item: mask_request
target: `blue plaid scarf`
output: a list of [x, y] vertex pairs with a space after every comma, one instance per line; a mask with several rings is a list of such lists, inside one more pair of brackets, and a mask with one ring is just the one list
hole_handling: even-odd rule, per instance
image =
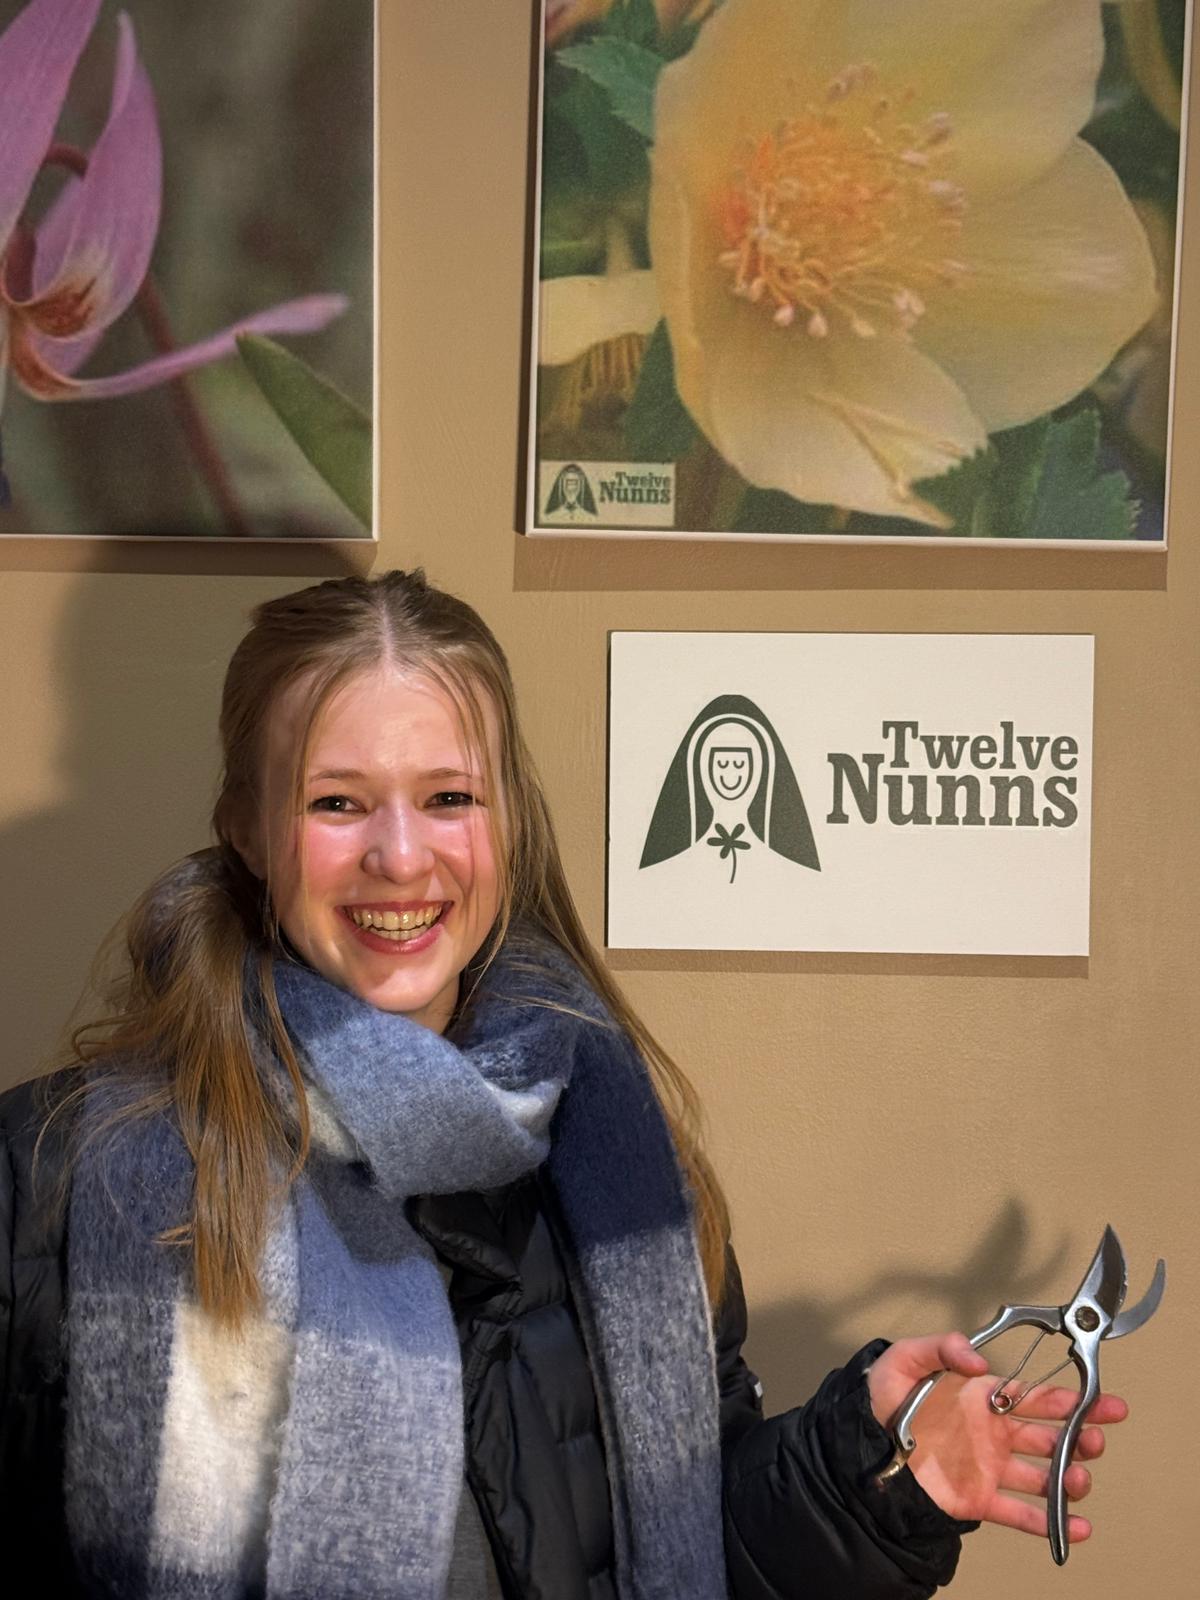
[[[204, 1320], [189, 1289], [187, 1252], [155, 1241], [189, 1213], [193, 1169], [178, 1133], [165, 1118], [123, 1125], [119, 1137], [86, 1144], [73, 1182], [69, 1244], [67, 1496], [75, 1557], [92, 1588], [123, 1599], [266, 1596], [268, 1600], [442, 1600], [463, 1476], [461, 1365], [451, 1310], [435, 1259], [405, 1218], [405, 1201], [414, 1195], [497, 1188], [546, 1163], [570, 1238], [571, 1266], [605, 1434], [621, 1600], [724, 1600], [717, 1400], [709, 1314], [688, 1205], [668, 1130], [641, 1059], [573, 967], [555, 950], [530, 961], [510, 944], [488, 971], [454, 1040], [373, 1008], [293, 961], [275, 963], [281, 1010], [306, 1075], [336, 1119], [341, 1138], [320, 1138], [273, 1234], [263, 1264], [265, 1315], [237, 1350], [240, 1389], [207, 1412], [204, 1374], [191, 1395], [189, 1450], [216, 1449], [237, 1468], [238, 1439], [205, 1437], [240, 1415], [254, 1444], [256, 1415], [276, 1418], [262, 1527], [215, 1534], [212, 1508], [188, 1509], [186, 1465], [165, 1460], [183, 1339]], [[286, 1337], [287, 1389], [274, 1400], [256, 1391], [256, 1351]], [[231, 1523], [243, 1512], [231, 1483]]]

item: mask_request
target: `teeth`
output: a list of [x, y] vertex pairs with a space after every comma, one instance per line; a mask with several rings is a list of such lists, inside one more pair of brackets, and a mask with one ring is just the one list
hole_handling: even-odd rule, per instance
[[416, 910], [399, 913], [392, 911], [376, 911], [351, 907], [346, 908], [356, 925], [397, 942], [405, 942], [423, 932], [439, 918], [443, 908], [441, 903], [434, 903]]

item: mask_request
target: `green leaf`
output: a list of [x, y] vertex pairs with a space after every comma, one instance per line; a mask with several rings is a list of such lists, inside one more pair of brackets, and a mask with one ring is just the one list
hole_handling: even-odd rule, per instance
[[825, 534], [832, 531], [834, 513], [830, 506], [801, 502], [781, 491], [750, 488], [743, 494], [730, 531], [799, 534]]
[[664, 64], [660, 55], [628, 40], [612, 37], [602, 37], [558, 51], [557, 60], [582, 74], [606, 93], [613, 113], [622, 122], [649, 142], [653, 137], [654, 92], [658, 76]]
[[643, 191], [650, 181], [646, 142], [616, 116], [606, 90], [580, 73], [561, 68], [561, 77], [566, 83], [556, 82], [553, 101], [547, 104], [547, 142], [561, 138], [560, 128], [569, 130], [564, 155], [570, 160], [572, 180], [584, 184], [592, 199], [600, 204]]
[[[982, 530], [979, 525], [989, 485], [997, 470], [997, 459], [994, 449], [986, 447], [950, 471], [934, 479], [921, 481], [914, 486], [920, 497], [929, 502], [951, 519], [955, 534], [981, 536]], [[914, 523], [912, 531], [933, 532], [937, 530], [919, 529]]]
[[1100, 416], [1091, 408], [1050, 423], [1046, 440], [1044, 463], [1033, 513], [1023, 529], [1022, 537], [1045, 539], [1130, 539], [1135, 534], [1137, 505], [1131, 497], [1129, 480], [1122, 471], [1097, 472], [1100, 436]]
[[1015, 536], [1031, 524], [1036, 515], [1052, 422], [1048, 415], [1025, 425], [999, 433], [991, 440], [990, 453], [996, 458], [997, 470], [989, 486], [987, 513], [981, 532], [984, 536], [1005, 536], [1006, 527], [1015, 530]]
[[604, 217], [588, 196], [548, 193], [543, 204], [540, 241], [541, 279], [599, 271], [603, 267], [605, 250]]
[[625, 416], [624, 429], [626, 446], [632, 460], [661, 461], [679, 460], [696, 441], [699, 432], [679, 397], [675, 386], [672, 351], [665, 321], [660, 321], [646, 346], [635, 391]]
[[304, 362], [271, 339], [256, 335], [241, 335], [236, 342], [242, 358], [266, 398], [311, 464], [362, 524], [370, 530], [372, 524], [372, 424], [369, 416]]
[[946, 475], [916, 484], [917, 492], [954, 519], [954, 532], [962, 537], [1034, 539], [1121, 539], [1134, 537], [1137, 507], [1130, 494], [1130, 483], [1123, 472], [1098, 473], [1100, 417], [1092, 407], [1063, 418], [1043, 417], [1032, 423], [994, 435], [987, 448]]
[[659, 35], [658, 18], [654, 0], [618, 0], [607, 13], [602, 24], [602, 34], [631, 41], [637, 45], [652, 48], [656, 45]]

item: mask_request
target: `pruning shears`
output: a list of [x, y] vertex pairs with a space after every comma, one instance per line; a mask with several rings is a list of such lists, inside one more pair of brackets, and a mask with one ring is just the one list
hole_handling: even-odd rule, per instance
[[[1049, 1540], [1054, 1561], [1061, 1566], [1069, 1557], [1065, 1477], [1086, 1413], [1100, 1395], [1099, 1348], [1103, 1340], [1122, 1337], [1141, 1327], [1156, 1311], [1165, 1287], [1165, 1263], [1159, 1258], [1149, 1289], [1135, 1305], [1123, 1311], [1127, 1282], [1125, 1255], [1114, 1230], [1106, 1226], [1096, 1253], [1078, 1289], [1068, 1302], [1059, 1306], [1003, 1305], [991, 1322], [969, 1337], [976, 1350], [1015, 1327], [1030, 1326], [1039, 1330], [1019, 1365], [991, 1391], [988, 1404], [997, 1415], [1011, 1414], [1030, 1392], [1072, 1361], [1081, 1376], [1079, 1398], [1058, 1437], [1051, 1459], [1048, 1498]], [[929, 1375], [912, 1390], [891, 1424], [895, 1450], [891, 1461], [878, 1476], [882, 1483], [901, 1471], [916, 1446], [911, 1426], [922, 1404], [944, 1372]], [[1060, 1334], [1071, 1340], [1067, 1356], [1053, 1371], [1029, 1383], [1014, 1395], [1010, 1390], [1046, 1334]]]

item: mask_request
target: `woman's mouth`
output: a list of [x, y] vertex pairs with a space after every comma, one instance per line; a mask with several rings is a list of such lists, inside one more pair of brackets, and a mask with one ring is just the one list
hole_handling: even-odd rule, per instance
[[341, 911], [350, 923], [360, 941], [369, 948], [390, 953], [414, 954], [432, 944], [439, 934], [442, 917], [449, 909], [449, 902], [439, 901], [384, 907], [342, 906]]

